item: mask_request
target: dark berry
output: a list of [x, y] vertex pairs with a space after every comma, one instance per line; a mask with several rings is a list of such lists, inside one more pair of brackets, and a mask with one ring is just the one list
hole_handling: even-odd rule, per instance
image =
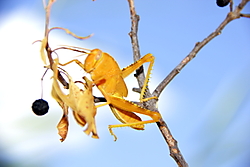
[[39, 116], [46, 114], [48, 112], [49, 108], [48, 102], [42, 99], [37, 99], [39, 100], [34, 101], [32, 105], [32, 109], [35, 114]]
[[228, 5], [230, 1], [231, 0], [216, 0], [216, 4], [220, 7], [223, 7]]

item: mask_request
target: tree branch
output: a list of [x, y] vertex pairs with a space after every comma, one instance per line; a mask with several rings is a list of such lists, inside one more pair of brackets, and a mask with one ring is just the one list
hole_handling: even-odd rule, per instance
[[237, 6], [236, 7], [234, 11], [228, 13], [226, 18], [224, 20], [218, 27], [218, 28], [202, 41], [201, 42], [197, 42], [195, 46], [191, 52], [173, 69], [170, 73], [157, 87], [154, 91], [153, 94], [153, 96], [159, 97], [161, 93], [164, 89], [177, 74], [191, 61], [204, 46], [214, 38], [219, 35], [221, 34], [221, 32], [227, 24], [233, 20], [240, 18], [242, 15], [242, 17], [246, 17], [246, 16], [240, 13], [249, 0], [242, 0], [242, 2]]
[[239, 15], [242, 17], [250, 18], [250, 14], [243, 14]]
[[[178, 147], [177, 142], [173, 137], [164, 120], [162, 119], [161, 118], [160, 122], [157, 122], [157, 126], [158, 126], [163, 136], [169, 147], [171, 157], [175, 160], [179, 167], [188, 167], [188, 165], [182, 155]], [[140, 59], [140, 54], [138, 38], [137, 34], [138, 30], [139, 15], [137, 15], [135, 10], [134, 1], [132, 0], [128, 0], [130, 10], [131, 20], [131, 31], [129, 34], [130, 38], [131, 36], [132, 50], [133, 48], [134, 61], [136, 61]], [[135, 76], [136, 76], [138, 83], [140, 88], [142, 88], [144, 83], [145, 77], [143, 70], [143, 69], [142, 65], [136, 72]], [[151, 100], [146, 102], [147, 104], [146, 108], [148, 108], [155, 111], [157, 110], [155, 107], [156, 100]], [[146, 93], [146, 97], [150, 97], [152, 96], [148, 90]]]
[[[50, 65], [50, 69], [52, 70], [53, 61], [52, 56], [52, 51], [49, 45], [48, 40], [49, 30], [50, 32], [49, 27], [49, 25], [50, 13], [52, 5], [56, 0], [49, 0], [47, 7], [45, 3], [46, 2], [44, 2], [46, 14], [45, 27], [45, 32], [44, 39], [42, 41], [42, 48], [43, 46], [45, 47], [40, 49], [42, 50], [43, 49], [46, 51], [47, 55]], [[64, 86], [64, 87], [68, 89], [69, 86], [67, 82], [59, 72], [58, 74], [58, 79]]]
[[[46, 47], [44, 48], [47, 54], [48, 59], [50, 64], [50, 68], [52, 71], [52, 66], [54, 62], [52, 57], [52, 53], [57, 49], [53, 50], [49, 47], [48, 39], [49, 33], [52, 29], [62, 29], [69, 33], [73, 36], [79, 38], [77, 39], [81, 39], [82, 38], [80, 37], [75, 35], [76, 34], [71, 33], [66, 29], [59, 27], [55, 27], [51, 29], [49, 29], [49, 25], [50, 13], [52, 5], [56, 0], [50, 0], [48, 3], [47, 7], [44, 2], [46, 14], [45, 27], [45, 36], [43, 41], [45, 41], [46, 42], [44, 46]], [[69, 84], [68, 83], [63, 77], [59, 71], [58, 75], [58, 79], [67, 90], [69, 88]], [[106, 102], [106, 99], [103, 97], [95, 97], [94, 95], [94, 102], [97, 103], [102, 102]], [[74, 51], [78, 51], [80, 50], [76, 50]], [[84, 39], [87, 37], [83, 38], [82, 39]], [[70, 49], [73, 50], [75, 49]]]
[[[141, 58], [140, 52], [138, 39], [137, 35], [138, 29], [138, 23], [140, 19], [139, 15], [137, 15], [135, 10], [134, 1], [132, 0], [128, 0], [130, 9], [131, 23], [131, 30], [129, 34], [129, 35], [131, 39], [132, 46], [133, 52], [133, 57], [135, 62]], [[144, 69], [142, 65], [140, 68], [136, 70], [136, 74], [135, 75], [136, 77], [140, 88], [142, 88], [144, 83], [145, 78]]]
[[188, 167], [188, 165], [181, 153], [178, 147], [177, 142], [173, 137], [167, 125], [163, 119], [161, 119], [159, 123], [158, 121], [157, 124], [159, 128], [163, 135], [163, 136], [167, 143], [169, 147], [170, 152], [170, 156], [175, 160], [179, 167]]

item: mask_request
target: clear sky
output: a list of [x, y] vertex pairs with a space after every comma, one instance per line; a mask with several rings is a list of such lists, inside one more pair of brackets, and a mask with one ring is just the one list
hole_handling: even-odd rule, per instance
[[[60, 108], [50, 95], [52, 73], [46, 74], [43, 84], [43, 97], [49, 102], [50, 108], [48, 115], [38, 117], [31, 110], [31, 105], [33, 101], [41, 97], [41, 78], [45, 70], [39, 54], [40, 44], [36, 43], [32, 45], [33, 41], [44, 38], [44, 13], [42, 1], [38, 0], [28, 0], [18, 1], [10, 0], [1, 2], [0, 7], [0, 53], [1, 57], [0, 116], [0, 163], [6, 166], [31, 167], [78, 167], [82, 166], [95, 167], [99, 166], [120, 167], [178, 166], [170, 156], [168, 147], [155, 124], [148, 124], [145, 131], [136, 131], [130, 128], [118, 128], [113, 130], [119, 139], [115, 142], [107, 129], [108, 125], [119, 123], [112, 114], [108, 106], [99, 109], [96, 118], [99, 141], [86, 135], [70, 114], [70, 125], [67, 139], [62, 144], [55, 128], [63, 113]], [[178, 143], [183, 155], [191, 167], [208, 167], [215, 166], [224, 167], [249, 167], [250, 145], [250, 54], [250, 19], [242, 18], [228, 24], [221, 34], [204, 47], [197, 55], [176, 77], [166, 88], [160, 97], [158, 105], [161, 113]], [[196, 43], [202, 40], [215, 30], [224, 19], [229, 11], [228, 7], [223, 8], [217, 7], [215, 1], [183, 1], [135, 0], [136, 12], [140, 15], [139, 30], [139, 42], [142, 55], [152, 53], [156, 58], [149, 85], [151, 92], [165, 77], [192, 49]], [[121, 67], [125, 67], [133, 62], [131, 42], [128, 35], [131, 25], [128, 4], [126, 0], [98, 0], [94, 1], [88, 0], [59, 0], [52, 6], [51, 21], [51, 26], [60, 26], [66, 28], [79, 35], [84, 36], [94, 33], [93, 37], [84, 41], [78, 41], [59, 30], [51, 33], [50, 44], [54, 48], [58, 45], [73, 45], [91, 49], [98, 48], [112, 55], [117, 61]], [[129, 100], [138, 100], [140, 96], [130, 90], [137, 85], [133, 76], [126, 79], [130, 92]], [[250, 3], [242, 11], [250, 14]], [[74, 56], [66, 54], [61, 57], [70, 59]], [[84, 72], [79, 69], [75, 69], [81, 76]], [[235, 0], [235, 6], [241, 1]], [[96, 89], [95, 95], [100, 95]]]

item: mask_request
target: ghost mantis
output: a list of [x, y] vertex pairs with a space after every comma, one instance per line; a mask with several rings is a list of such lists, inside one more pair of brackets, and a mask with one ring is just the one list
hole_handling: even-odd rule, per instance
[[[116, 135], [113, 133], [112, 128], [123, 127], [129, 126], [130, 127], [139, 130], [144, 130], [144, 124], [153, 123], [157, 122], [162, 118], [159, 112], [149, 110], [142, 107], [130, 101], [124, 99], [128, 94], [128, 90], [126, 85], [124, 79], [125, 78], [145, 63], [148, 62], [150, 63], [148, 69], [147, 75], [143, 86], [140, 95], [140, 103], [157, 97], [144, 98], [143, 96], [146, 90], [149, 77], [154, 61], [154, 57], [152, 54], [148, 54], [143, 57], [134, 63], [125, 68], [121, 69], [120, 68], [114, 58], [107, 53], [103, 52], [99, 49], [92, 49], [89, 54], [88, 52], [84, 64], [78, 60], [74, 59], [64, 64], [59, 64], [63, 66], [75, 62], [88, 73], [91, 75], [93, 82], [101, 92], [108, 102], [95, 106], [100, 107], [105, 105], [109, 105], [113, 113], [117, 119], [124, 124], [109, 125], [109, 131], [114, 137], [115, 142], [117, 139]], [[142, 121], [140, 117], [134, 113], [137, 113], [149, 116], [153, 119], [151, 120]]]
[[64, 72], [68, 78], [69, 80], [69, 93], [68, 95], [64, 94], [59, 85], [58, 80], [58, 66], [57, 68], [58, 61], [59, 60], [55, 59], [52, 67], [54, 72], [53, 78], [52, 93], [51, 93], [53, 98], [57, 101], [62, 108], [64, 112], [63, 116], [57, 127], [59, 132], [59, 134], [62, 138], [61, 137], [61, 141], [64, 141], [67, 135], [68, 127], [68, 107], [70, 107], [73, 111], [74, 118], [76, 119], [77, 123], [81, 125], [82, 126], [86, 126], [84, 125], [88, 124], [86, 130], [84, 131], [88, 136], [91, 132], [92, 133], [92, 137], [98, 139], [99, 137], [98, 138], [95, 122], [96, 109], [92, 92], [93, 83], [87, 77], [83, 77], [84, 81], [86, 82], [77, 81], [84, 85], [84, 90], [79, 89], [79, 88], [72, 79], [70, 75], [65, 71]]
[[[104, 96], [107, 101], [106, 103], [95, 106], [95, 108], [100, 107], [105, 105], [109, 105], [113, 113], [119, 121], [120, 121], [124, 124], [114, 125], [110, 125], [109, 130], [116, 140], [117, 138], [113, 132], [112, 128], [129, 126], [130, 127], [139, 130], [144, 130], [144, 124], [157, 122], [161, 119], [161, 115], [158, 112], [149, 110], [141, 107], [138, 105], [130, 101], [123, 99], [128, 96], [128, 91], [124, 79], [134, 71], [148, 61], [150, 63], [145, 81], [141, 91], [140, 98], [140, 102], [146, 101], [151, 99], [155, 97], [153, 97], [144, 99], [144, 95], [149, 78], [149, 75], [153, 65], [154, 61], [154, 57], [151, 53], [146, 55], [136, 62], [125, 68], [121, 70], [114, 58], [107, 53], [103, 52], [99, 49], [95, 49], [87, 53], [87, 57], [84, 64], [77, 60], [76, 59], [61, 65], [66, 65], [70, 63], [75, 62], [83, 68], [86, 72], [90, 74], [94, 85], [96, 85], [101, 92]], [[96, 113], [95, 109], [87, 110], [85, 114], [84, 111], [76, 107], [80, 107], [80, 103], [75, 102], [80, 100], [84, 93], [78, 90], [74, 91], [71, 88], [68, 95], [63, 94], [57, 82], [58, 78], [61, 81], [58, 75], [58, 70], [51, 58], [51, 53], [50, 49], [48, 45], [48, 35], [51, 30], [56, 29], [62, 29], [67, 33], [79, 39], [86, 39], [91, 36], [83, 37], [79, 37], [64, 28], [56, 27], [49, 29], [48, 28], [50, 8], [54, 1], [50, 0], [46, 8], [46, 27], [45, 36], [42, 42], [41, 51], [41, 57], [46, 65], [46, 57], [48, 57], [50, 62], [50, 68], [54, 70], [54, 81], [52, 89], [52, 95], [58, 102], [64, 111], [64, 115], [58, 126], [59, 132], [63, 132], [64, 126], [67, 125], [67, 116], [66, 118], [67, 112], [66, 110], [69, 106], [75, 113], [82, 114], [84, 118], [84, 121], [78, 120], [78, 123], [85, 125], [86, 121], [90, 125], [95, 125], [92, 120], [91, 124], [85, 117], [90, 116], [88, 117], [93, 119]], [[138, 113], [150, 116], [153, 120], [142, 121], [140, 117], [135, 114]], [[92, 132], [93, 136], [97, 136], [93, 127], [91, 131], [88, 125], [87, 131], [84, 131], [88, 133]], [[92, 94], [84, 97], [92, 103]], [[68, 75], [70, 81], [69, 86], [70, 84], [74, 88], [74, 84]], [[88, 90], [92, 89], [92, 85], [86, 88]], [[78, 118], [74, 113], [76, 120]], [[47, 54], [44, 52], [47, 51]]]

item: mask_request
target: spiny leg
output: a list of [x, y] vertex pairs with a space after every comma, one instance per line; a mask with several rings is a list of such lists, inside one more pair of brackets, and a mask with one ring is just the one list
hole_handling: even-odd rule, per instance
[[140, 96], [140, 100], [141, 102], [151, 100], [149, 99], [154, 99], [158, 97], [153, 97], [145, 98], [143, 97], [146, 90], [150, 75], [150, 73], [152, 69], [154, 63], [154, 59], [155, 59], [153, 55], [152, 54], [148, 54], [146, 55], [134, 63], [127, 67], [123, 69], [122, 70], [122, 77], [124, 78], [131, 74], [131, 73], [137, 69], [145, 63], [148, 62], [150, 63], [148, 68], [145, 80], [143, 86], [141, 90]]
[[114, 136], [114, 141], [118, 140], [117, 139], [117, 137], [114, 133], [112, 129], [112, 128], [125, 127], [129, 127], [138, 125], [142, 125], [150, 123], [154, 123], [158, 121], [152, 120], [148, 120], [146, 121], [136, 122], [124, 124], [109, 125], [109, 127], [108, 128], [111, 135]]
[[97, 108], [107, 105], [111, 104], [109, 103], [111, 102], [105, 102], [105, 103], [94, 106]]
[[[115, 107], [111, 104], [109, 105], [113, 113], [117, 119], [121, 122], [125, 124], [137, 122], [139, 122], [143, 120], [137, 115], [133, 112], [128, 111], [120, 109], [120, 108]], [[135, 125], [133, 126], [129, 126], [132, 128], [138, 130], [144, 130], [144, 125]]]
[[114, 133], [113, 134], [112, 128], [119, 127], [123, 127], [130, 126], [128, 127], [139, 125], [143, 125], [145, 124], [158, 122], [161, 118], [161, 114], [155, 111], [148, 110], [139, 106], [136, 104], [124, 99], [120, 97], [114, 96], [109, 96], [108, 94], [104, 94], [105, 97], [110, 104], [116, 108], [120, 109], [125, 111], [138, 113], [150, 116], [153, 119], [151, 120], [145, 121], [141, 121], [129, 123], [126, 123], [118, 125], [110, 125], [109, 128], [110, 133], [114, 136], [115, 140], [117, 139], [117, 138]]
[[158, 122], [161, 118], [161, 117], [160, 113], [156, 111], [152, 111], [144, 108], [130, 101], [126, 100], [121, 97], [108, 94], [101, 89], [100, 89], [106, 99], [108, 104], [112, 104], [115, 107], [119, 109], [131, 112], [139, 113], [145, 115], [150, 116], [156, 122]]

